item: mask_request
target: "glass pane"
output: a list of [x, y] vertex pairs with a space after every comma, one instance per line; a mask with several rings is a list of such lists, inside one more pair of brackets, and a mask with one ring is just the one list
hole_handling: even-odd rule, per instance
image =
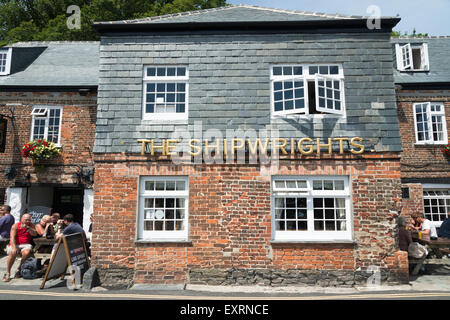
[[164, 227], [163, 223], [165, 222], [161, 221], [155, 221], [154, 224], [154, 230], [161, 231], [163, 230], [163, 225]]
[[166, 201], [165, 207], [168, 208], [174, 208], [175, 206], [175, 199], [173, 198], [167, 198]]
[[184, 230], [184, 222], [182, 221], [176, 221], [176, 229], [177, 231], [181, 230]]
[[324, 190], [333, 190], [333, 181], [327, 180], [325, 180], [324, 183]]
[[154, 181], [146, 181], [145, 184], [145, 190], [148, 191], [153, 191], [155, 186], [154, 183]]
[[156, 186], [156, 190], [160, 191], [164, 191], [165, 189], [165, 182], [163, 181], [156, 181], [155, 186]]
[[175, 181], [167, 181], [166, 184], [166, 190], [170, 191], [174, 191], [175, 189]]
[[282, 75], [282, 68], [280, 67], [273, 67], [273, 75], [279, 76], [277, 75]]
[[184, 219], [184, 210], [182, 209], [177, 209], [176, 212], [176, 219]]
[[186, 190], [186, 185], [185, 181], [176, 181], [176, 190]]
[[344, 190], [344, 181], [340, 180], [335, 180], [334, 182], [335, 190]]
[[186, 68], [182, 67], [178, 67], [180, 68], [177, 68], [177, 76], [185, 76], [186, 74]]
[[175, 217], [175, 211], [173, 210], [166, 210], [165, 213], [165, 219], [174, 219]]
[[145, 221], [144, 224], [144, 230], [147, 231], [153, 231], [153, 221]]
[[167, 71], [167, 76], [175, 76], [176, 74], [176, 68], [168, 68]]
[[151, 77], [156, 75], [156, 68], [147, 68], [147, 76]]
[[176, 201], [176, 207], [179, 208], [185, 208], [185, 199], [183, 198], [177, 198]]
[[314, 180], [313, 183], [313, 190], [322, 190], [322, 181], [320, 180]]
[[145, 201], [145, 208], [153, 208], [154, 206], [154, 199], [152, 198], [146, 198]]
[[294, 67], [294, 75], [302, 75], [302, 67]]
[[165, 230], [173, 231], [174, 229], [174, 221], [166, 221], [165, 224]]
[[156, 198], [155, 201], [155, 208], [164, 208], [164, 199], [160, 198]]

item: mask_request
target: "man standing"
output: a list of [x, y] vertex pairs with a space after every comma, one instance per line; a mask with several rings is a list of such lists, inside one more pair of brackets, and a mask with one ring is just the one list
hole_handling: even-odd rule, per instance
[[15, 220], [13, 216], [10, 214], [11, 208], [9, 205], [4, 205], [0, 207], [0, 213], [2, 216], [0, 219], [0, 239], [9, 239], [10, 237], [10, 233], [11, 229], [14, 224]]
[[16, 272], [15, 277], [20, 277], [20, 268], [23, 262], [25, 262], [31, 254], [32, 247], [31, 242], [32, 236], [36, 236], [38, 234], [36, 231], [34, 226], [31, 222], [31, 214], [24, 214], [21, 218], [20, 222], [12, 226], [10, 236], [10, 243], [7, 250], [8, 255], [6, 272], [2, 280], [5, 282], [10, 282], [10, 272], [18, 254], [21, 254], [21, 261], [18, 267], [18, 271]]

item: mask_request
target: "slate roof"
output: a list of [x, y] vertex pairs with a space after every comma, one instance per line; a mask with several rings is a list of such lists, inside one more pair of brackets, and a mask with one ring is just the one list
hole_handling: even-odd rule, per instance
[[[395, 83], [402, 84], [429, 83], [450, 83], [450, 37], [446, 36], [441, 37], [409, 37], [391, 38], [391, 43], [393, 44], [394, 70], [394, 79]], [[428, 43], [428, 50], [430, 70], [425, 72], [421, 72], [401, 71], [397, 70], [395, 50], [395, 43], [405, 44], [408, 43]]]
[[[11, 74], [6, 76], [0, 76], [0, 87], [32, 87], [36, 86], [41, 87], [89, 87], [98, 86], [99, 72], [99, 42], [95, 41], [78, 42], [64, 41], [56, 41], [54, 42], [23, 42], [5, 46], [13, 48], [12, 59]], [[30, 59], [32, 55], [32, 61], [25, 61]]]
[[[225, 23], [231, 24], [236, 23], [243, 23], [247, 24], [256, 23], [275, 23], [298, 22], [308, 22], [354, 20], [364, 20], [368, 17], [312, 12], [298, 11], [277, 9], [246, 5], [230, 5], [230, 6], [179, 13], [131, 20], [96, 22], [92, 25], [98, 29], [102, 27], [112, 26], [151, 25], [155, 26], [165, 24], [177, 25], [175, 24], [185, 25]], [[381, 17], [384, 19], [394, 19], [397, 23], [400, 18], [392, 17]]]

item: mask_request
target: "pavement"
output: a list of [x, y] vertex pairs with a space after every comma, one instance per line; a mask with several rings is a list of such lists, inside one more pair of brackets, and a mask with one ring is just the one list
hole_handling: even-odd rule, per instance
[[[26, 296], [30, 299], [41, 299], [45, 297], [82, 299], [87, 297], [101, 299], [119, 297], [123, 298], [158, 299], [196, 299], [229, 298], [250, 299], [271, 298], [318, 297], [322, 296], [341, 297], [352, 295], [357, 295], [380, 294], [384, 293], [395, 294], [391, 297], [412, 297], [411, 293], [423, 293], [422, 297], [429, 295], [440, 296], [450, 300], [450, 266], [442, 266], [427, 265], [428, 274], [411, 277], [409, 284], [397, 285], [362, 286], [350, 288], [318, 287], [294, 287], [240, 286], [223, 286], [183, 285], [166, 286], [144, 285], [136, 285], [126, 290], [110, 290], [100, 287], [96, 287], [89, 291], [85, 290], [72, 290], [67, 287], [66, 280], [56, 279], [46, 281], [44, 289], [40, 290], [43, 278], [28, 280], [22, 278], [14, 279], [7, 283], [0, 281], [0, 299], [11, 299], [17, 296], [18, 300]], [[7, 256], [0, 254], [0, 276], [3, 277], [6, 269]], [[10, 273], [14, 274], [19, 263], [17, 259]]]

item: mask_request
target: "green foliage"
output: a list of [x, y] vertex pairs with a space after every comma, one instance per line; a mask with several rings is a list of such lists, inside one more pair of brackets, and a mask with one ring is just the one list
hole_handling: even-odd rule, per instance
[[428, 33], [416, 33], [416, 29], [414, 28], [412, 33], [408, 34], [409, 33], [405, 31], [403, 34], [399, 31], [394, 31], [394, 29], [391, 33], [391, 37], [403, 37], [401, 36], [408, 37], [428, 37]]
[[[0, 46], [20, 41], [31, 41], [98, 40], [99, 36], [92, 28], [92, 23], [98, 21], [110, 21], [134, 19], [180, 12], [212, 8], [227, 5], [226, 0], [0, 0]], [[81, 29], [68, 29], [67, 20], [73, 13], [67, 13], [67, 8], [72, 5], [77, 5], [81, 10]]]
[[57, 157], [61, 154], [61, 150], [52, 143], [44, 139], [40, 139], [38, 140], [34, 140], [29, 142], [25, 144], [21, 152], [22, 156], [25, 158], [31, 158], [35, 160], [48, 160]]

